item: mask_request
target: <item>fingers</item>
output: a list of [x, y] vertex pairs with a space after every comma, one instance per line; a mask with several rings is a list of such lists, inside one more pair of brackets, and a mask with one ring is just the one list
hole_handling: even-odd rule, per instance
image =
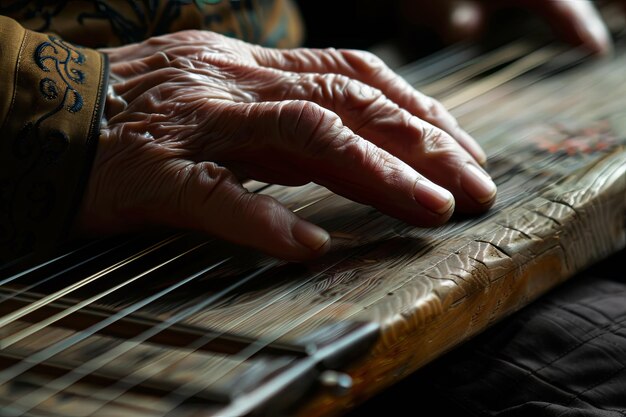
[[[336, 114], [310, 101], [281, 101], [268, 103], [234, 104], [227, 106], [219, 118], [222, 122], [220, 136], [231, 136], [228, 140], [237, 143], [254, 143], [257, 147], [254, 153], [249, 145], [246, 155], [238, 154], [238, 158], [246, 158], [254, 164], [262, 164], [270, 170], [281, 166], [286, 176], [293, 172], [348, 198], [374, 207], [387, 214], [417, 226], [432, 226], [441, 224], [450, 218], [454, 206], [453, 193], [463, 204], [460, 210], [466, 212], [482, 212], [492, 204], [495, 196], [495, 185], [449, 135], [429, 125], [423, 125], [414, 117], [406, 114], [405, 126], [396, 126], [397, 131], [403, 130], [411, 136], [405, 146], [416, 154], [414, 163], [429, 173], [425, 177], [411, 166], [373, 143], [364, 139], [345, 126]], [[217, 160], [227, 161], [235, 155], [212, 155]], [[449, 191], [436, 184], [426, 177], [432, 177], [444, 184]], [[206, 131], [214, 131], [214, 126], [207, 126]]]
[[[463, 148], [444, 131], [412, 115], [384, 96], [381, 91], [344, 76], [333, 74], [301, 74], [293, 73], [289, 76], [276, 72], [267, 71], [263, 74], [258, 72], [254, 75], [263, 81], [260, 88], [255, 91], [260, 100], [272, 101], [287, 100], [305, 100], [314, 102], [324, 108], [332, 110], [351, 131], [400, 159], [435, 183], [451, 191], [457, 201], [457, 210], [464, 212], [480, 212], [492, 204], [495, 193], [495, 186], [487, 174]], [[474, 166], [466, 174], [461, 173], [466, 166]], [[269, 81], [273, 76], [274, 82]]]
[[[286, 52], [287, 60], [294, 59], [294, 71], [256, 66], [253, 61], [224, 60], [222, 54], [181, 57], [170, 51], [144, 57], [137, 52], [128, 64], [116, 68], [124, 80], [113, 87], [122, 99], [129, 103], [123, 115], [112, 118], [109, 122], [118, 124], [121, 133], [131, 130], [150, 137], [159, 150], [168, 150], [166, 157], [175, 159], [140, 180], [150, 184], [151, 193], [139, 186], [128, 196], [139, 203], [134, 208], [151, 222], [201, 230], [241, 245], [249, 246], [284, 259], [301, 260], [314, 257], [328, 250], [329, 240], [327, 232], [299, 218], [271, 197], [247, 193], [234, 174], [275, 183], [298, 184], [314, 181], [345, 197], [374, 207], [382, 212], [414, 225], [427, 227], [443, 224], [453, 213], [456, 200], [459, 211], [470, 213], [482, 212], [492, 205], [495, 197], [495, 185], [475, 160], [484, 161], [484, 153], [472, 138], [460, 129], [454, 118], [437, 102], [417, 92], [373, 55], [356, 51], [313, 51], [301, 50]], [[136, 196], [143, 192], [151, 194], [146, 200]], [[242, 42], [236, 41], [234, 50], [240, 50]]]
[[535, 0], [521, 1], [544, 16], [562, 38], [574, 45], [581, 45], [589, 50], [593, 53], [602, 54], [608, 54], [612, 49], [612, 41], [608, 30], [595, 6], [588, 0], [553, 1]]
[[248, 192], [228, 170], [213, 163], [203, 162], [190, 165], [167, 178], [163, 187], [178, 190], [175, 198], [168, 199], [163, 203], [167, 206], [153, 213], [158, 223], [169, 223], [175, 226], [199, 230], [243, 246], [251, 247], [278, 258], [296, 261], [314, 258], [326, 252], [330, 247], [330, 237], [326, 231], [296, 215], [271, 197]]
[[412, 114], [436, 126], [445, 131], [461, 144], [476, 160], [480, 164], [484, 164], [486, 157], [484, 152], [478, 143], [460, 127], [455, 118], [437, 101], [417, 91], [401, 77], [385, 65], [383, 61], [371, 53], [356, 50], [314, 49], [294, 49], [280, 50], [251, 46], [252, 53], [259, 64], [284, 71], [318, 73], [333, 73], [343, 75], [378, 89], [389, 99]]

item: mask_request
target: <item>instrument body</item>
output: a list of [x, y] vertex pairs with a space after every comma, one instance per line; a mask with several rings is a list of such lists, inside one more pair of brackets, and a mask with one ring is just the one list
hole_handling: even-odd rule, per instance
[[491, 51], [463, 49], [462, 56], [452, 50], [399, 71], [417, 89], [439, 98], [484, 147], [489, 157], [488, 168], [499, 188], [496, 206], [477, 218], [457, 218], [436, 229], [418, 229], [334, 194], [316, 184], [288, 187], [249, 182], [249, 189], [274, 196], [301, 215], [331, 231], [334, 248], [324, 259], [302, 264], [284, 263], [206, 236], [176, 231], [83, 242], [43, 261], [19, 260], [0, 269], [0, 416], [127, 416], [274, 415], [324, 416], [340, 414], [391, 385], [523, 307], [588, 266], [626, 247], [626, 72], [626, 55], [619, 51], [611, 60], [596, 62], [558, 44], [537, 46], [526, 38]]

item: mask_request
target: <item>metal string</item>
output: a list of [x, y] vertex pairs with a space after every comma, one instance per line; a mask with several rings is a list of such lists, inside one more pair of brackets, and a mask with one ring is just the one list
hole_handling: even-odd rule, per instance
[[[0, 286], [10, 283], [20, 278], [37, 270], [45, 267], [79, 252], [90, 246], [94, 245], [100, 241], [93, 241], [79, 248], [74, 249], [66, 253], [53, 258], [36, 265], [18, 273], [7, 278], [0, 280]], [[24, 257], [19, 259], [26, 258]], [[18, 259], [16, 262], [20, 260]]]
[[[163, 330], [173, 325], [205, 308], [229, 292], [243, 285], [264, 272], [276, 266], [279, 262], [275, 261], [252, 273], [230, 287], [195, 305], [190, 307], [160, 323], [152, 328], [131, 339], [132, 341], [126, 341], [104, 354], [85, 363], [61, 377], [53, 381], [45, 387], [22, 398], [20, 402], [28, 401], [29, 406], [32, 408], [66, 388], [83, 377], [103, 366], [142, 343]], [[328, 194], [293, 211], [296, 212], [328, 198], [333, 194]], [[39, 400], [35, 405], [32, 397], [40, 396], [43, 394], [48, 394], [48, 396]], [[49, 393], [50, 388], [54, 386], [55, 392]], [[214, 339], [227, 332], [223, 332], [212, 338]], [[204, 338], [211, 340], [211, 337], [204, 336]], [[311, 277], [307, 282], [312, 280], [316, 277]], [[0, 372], [0, 383], [2, 383], [1, 374]], [[73, 312], [79, 308], [72, 308]], [[305, 282], [299, 286], [305, 285]]]
[[[348, 258], [349, 254], [330, 265], [325, 269], [313, 275], [307, 279], [270, 299], [266, 305], [251, 311], [239, 318], [231, 322], [222, 329], [222, 333], [210, 334], [205, 334], [191, 343], [181, 348], [188, 352], [175, 361], [169, 362], [164, 358], [159, 359], [150, 363], [119, 380], [115, 385], [103, 389], [93, 394], [92, 398], [103, 401], [99, 409], [117, 398], [127, 392], [133, 387], [138, 385], [150, 378], [157, 375], [164, 369], [181, 362], [195, 353], [200, 347], [205, 345], [225, 334], [235, 328], [239, 325], [246, 322], [271, 306], [309, 284], [329, 269]], [[258, 346], [254, 353], [268, 345]], [[145, 370], [150, 371], [142, 375], [141, 372]], [[159, 362], [163, 362], [163, 366], [159, 366]], [[239, 364], [243, 363], [245, 359], [239, 362]]]
[[[157, 293], [127, 307], [82, 331], [78, 332], [71, 336], [35, 353], [29, 357], [24, 359], [20, 362], [4, 370], [0, 371], [0, 384], [4, 384], [27, 371], [51, 358], [61, 352], [92, 336], [106, 327], [131, 314], [212, 270], [233, 258], [229, 257], [171, 285]], [[7, 417], [19, 415], [23, 412], [29, 410], [22, 408], [18, 404], [18, 407], [10, 407], [2, 411], [8, 411]], [[239, 281], [224, 290], [209, 298], [212, 300], [237, 288], [243, 283]], [[129, 340], [122, 344], [134, 343]], [[25, 396], [17, 402], [22, 402]], [[39, 390], [45, 390], [44, 386]]]
[[0, 349], [4, 349], [43, 329], [57, 321], [67, 316], [124, 287], [136, 281], [150, 273], [209, 243], [208, 241], [197, 245], [170, 259], [137, 275], [132, 278], [91, 297], [81, 301], [74, 305], [31, 326], [0, 341]]
[[258, 339], [255, 343], [250, 345], [234, 356], [238, 359], [240, 359], [239, 363], [229, 365], [226, 361], [222, 360], [223, 365], [220, 370], [219, 364], [213, 371], [208, 379], [202, 379], [200, 388], [197, 385], [197, 378], [186, 383], [180, 386], [165, 397], [164, 401], [168, 403], [169, 411], [172, 411], [187, 399], [212, 386], [221, 378], [234, 370], [244, 362], [259, 352], [264, 348], [290, 332], [347, 296], [357, 289], [353, 289], [339, 295], [320, 305], [318, 305], [316, 309], [308, 311], [307, 314], [295, 320], [291, 321], [284, 326], [275, 334], [263, 339]]
[[558, 47], [554, 44], [551, 44], [539, 49], [508, 66], [503, 70], [476, 83], [460, 92], [447, 97], [443, 97], [439, 100], [447, 109], [452, 110], [459, 106], [508, 82], [547, 62], [551, 59], [562, 53], [567, 49], [564, 46]]
[[58, 299], [103, 277], [107, 274], [124, 266], [160, 248], [181, 238], [183, 234], [177, 234], [162, 241], [152, 246], [101, 271], [95, 274], [89, 276], [67, 287], [45, 297], [29, 305], [25, 306], [10, 314], [0, 317], [0, 328], [9, 324], [40, 308], [45, 306]]
[[[15, 343], [27, 336], [32, 334], [44, 328], [49, 324], [62, 318], [80, 309], [94, 301], [122, 287], [156, 269], [208, 243], [207, 241], [170, 260], [163, 263], [157, 267], [151, 269], [130, 280], [89, 299], [85, 300], [46, 320], [19, 333], [8, 340], [5, 339], [5, 347]], [[34, 305], [29, 306], [28, 312], [20, 313], [11, 315], [14, 320], [33, 311], [37, 308], [53, 301], [73, 291], [72, 287], [68, 287], [60, 292], [54, 297], [46, 297], [46, 303], [39, 302]], [[15, 366], [6, 370], [7, 371], [18, 372], [16, 376], [35, 366], [37, 362], [41, 363], [42, 360], [37, 360], [37, 357], [29, 357], [25, 361], [31, 363], [24, 367], [20, 367], [23, 369], [20, 373], [19, 368]], [[39, 352], [34, 356], [41, 356], [43, 359], [47, 355], [51, 357], [55, 355], [54, 351], [60, 347], [60, 342], [54, 346]], [[147, 250], [156, 249], [181, 237], [183, 235], [179, 235], [169, 238], [152, 247]], [[119, 263], [119, 268], [133, 260], [138, 259], [149, 252], [143, 251], [128, 258], [126, 262]], [[92, 282], [95, 276], [102, 276], [111, 271], [111, 268], [108, 268], [91, 277], [80, 282], [86, 285], [87, 281]], [[228, 258], [204, 269], [201, 273], [205, 273], [214, 268], [231, 259]], [[14, 376], [9, 376], [10, 372], [1, 372], [0, 375], [6, 375], [0, 378], [4, 384]], [[252, 192], [260, 192], [272, 186], [272, 184], [261, 184], [261, 186]], [[86, 338], [85, 331], [77, 336], [79, 336], [74, 343], [70, 343], [66, 348]], [[134, 306], [130, 306], [133, 311], [140, 308], [139, 303]], [[112, 323], [116, 320], [111, 321], [111, 316], [103, 328]], [[178, 284], [171, 287], [172, 291], [180, 286]], [[91, 331], [96, 327], [100, 328], [102, 325], [102, 321], [100, 326], [92, 326]], [[199, 277], [198, 273], [189, 278]], [[0, 326], [8, 324], [3, 322]], [[184, 282], [188, 282], [187, 278]], [[24, 274], [20, 274], [22, 277]]]
[[[52, 280], [69, 272], [70, 271], [88, 263], [113, 251], [129, 243], [127, 242], [122, 242], [117, 245], [98, 253], [95, 255], [73, 264], [69, 267], [46, 277], [39, 281], [30, 285], [8, 293], [6, 294], [0, 294], [0, 303], [7, 301], [27, 292], [36, 287]], [[11, 280], [21, 277], [35, 270], [37, 268], [33, 268], [11, 277]], [[4, 284], [0, 283], [0, 287]]]

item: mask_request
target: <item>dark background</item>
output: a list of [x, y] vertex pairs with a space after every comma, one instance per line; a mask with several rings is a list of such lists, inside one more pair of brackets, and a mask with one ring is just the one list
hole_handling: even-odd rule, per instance
[[[384, 2], [372, 0], [297, 0], [305, 25], [305, 47], [322, 48], [328, 47], [364, 49], [384, 53], [383, 57], [392, 56], [394, 60], [388, 63], [391, 68], [425, 57], [450, 45], [449, 41], [444, 40], [432, 28], [409, 22], [399, 9], [399, 0], [389, 0]], [[544, 22], [522, 9], [510, 8], [497, 11], [485, 22], [484, 31], [479, 38], [471, 40], [484, 42], [486, 49], [506, 42], [526, 32], [531, 28], [535, 32], [550, 36], [551, 29]], [[393, 55], [386, 54], [384, 48], [390, 48]]]
[[300, 0], [298, 2], [305, 24], [306, 36], [304, 46], [318, 48], [332, 47], [339, 48], [372, 49], [377, 48], [382, 44], [396, 49], [395, 53], [400, 52], [405, 63], [430, 54], [445, 46], [442, 40], [432, 31], [423, 27], [415, 27], [408, 24], [399, 14], [397, 6], [397, 0], [392, 0], [384, 2], [368, 0], [364, 1], [346, 0], [337, 0], [333, 1], [325, 0], [314, 1]]

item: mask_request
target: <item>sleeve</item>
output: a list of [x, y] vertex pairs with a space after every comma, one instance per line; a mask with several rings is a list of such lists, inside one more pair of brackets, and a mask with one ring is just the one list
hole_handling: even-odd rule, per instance
[[82, 196], [96, 149], [104, 103], [108, 72], [106, 57], [97, 51], [73, 45], [53, 35], [29, 31], [8, 17], [0, 16], [0, 165], [0, 261], [6, 261], [34, 251], [41, 251], [60, 243], [65, 239]]
[[141, 41], [151, 37], [182, 30], [195, 29], [205, 29], [254, 43], [272, 47], [295, 47], [302, 45], [304, 26], [298, 7], [290, 0], [240, 0], [236, 1], [212, 0], [179, 1], [171, 0], [138, 1], [118, 0], [70, 1], [54, 2], [26, 1], [4, 2], [0, 0], [0, 14], [12, 17], [31, 30], [57, 33], [66, 40], [82, 45], [95, 48], [117, 46]]

